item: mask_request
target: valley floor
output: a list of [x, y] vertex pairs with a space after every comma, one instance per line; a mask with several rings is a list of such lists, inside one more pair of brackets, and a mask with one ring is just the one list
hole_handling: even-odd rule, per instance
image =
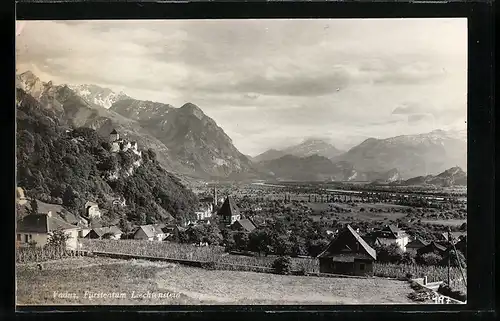
[[[326, 278], [306, 276], [288, 276], [260, 273], [232, 271], [214, 271], [188, 267], [162, 262], [150, 262], [138, 260], [120, 260], [84, 257], [67, 259], [45, 263], [42, 271], [38, 270], [35, 264], [18, 265], [16, 269], [17, 279], [17, 304], [24, 305], [170, 305], [199, 305], [222, 304], [251, 305], [267, 304], [272, 305], [314, 304], [318, 305], [355, 304], [413, 304], [406, 296], [413, 291], [407, 282], [376, 278]], [[116, 297], [89, 298], [100, 293], [106, 293]]]

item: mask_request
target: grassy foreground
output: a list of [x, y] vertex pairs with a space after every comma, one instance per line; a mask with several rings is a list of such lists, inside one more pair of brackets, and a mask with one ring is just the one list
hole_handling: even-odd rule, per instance
[[43, 270], [38, 270], [35, 264], [17, 266], [17, 304], [26, 305], [41, 305], [45, 304], [64, 305], [112, 305], [116, 304], [131, 305], [156, 305], [245, 304], [251, 305], [262, 304], [397, 304], [414, 303], [406, 297], [412, 290], [407, 282], [374, 278], [370, 279], [328, 278], [301, 276], [286, 276], [262, 273], [231, 271], [215, 271], [186, 267], [163, 262], [149, 262], [138, 260], [116, 260], [104, 258], [86, 258], [71, 258], [45, 263]]

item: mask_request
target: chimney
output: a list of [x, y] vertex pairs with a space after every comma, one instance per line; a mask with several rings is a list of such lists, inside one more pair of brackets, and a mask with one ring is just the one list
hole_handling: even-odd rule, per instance
[[52, 217], [52, 211], [48, 211], [47, 214], [48, 217]]

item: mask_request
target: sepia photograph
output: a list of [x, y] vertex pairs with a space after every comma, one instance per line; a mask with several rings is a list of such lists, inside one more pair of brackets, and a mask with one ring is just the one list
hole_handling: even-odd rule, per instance
[[16, 20], [16, 211], [15, 242], [16, 304], [23, 306], [71, 305], [348, 305], [467, 304], [467, 18], [388, 18], [384, 19], [38, 20]]

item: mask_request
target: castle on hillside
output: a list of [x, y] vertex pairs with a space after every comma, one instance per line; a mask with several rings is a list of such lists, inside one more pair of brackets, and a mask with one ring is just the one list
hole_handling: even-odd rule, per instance
[[117, 131], [114, 128], [111, 133], [109, 138], [111, 146], [111, 152], [116, 152], [114, 153], [121, 151], [125, 152], [129, 150], [130, 150], [134, 153], [139, 156], [141, 156], [142, 152], [138, 150], [138, 147], [137, 142], [133, 141], [132, 142], [125, 139], [121, 138]]

